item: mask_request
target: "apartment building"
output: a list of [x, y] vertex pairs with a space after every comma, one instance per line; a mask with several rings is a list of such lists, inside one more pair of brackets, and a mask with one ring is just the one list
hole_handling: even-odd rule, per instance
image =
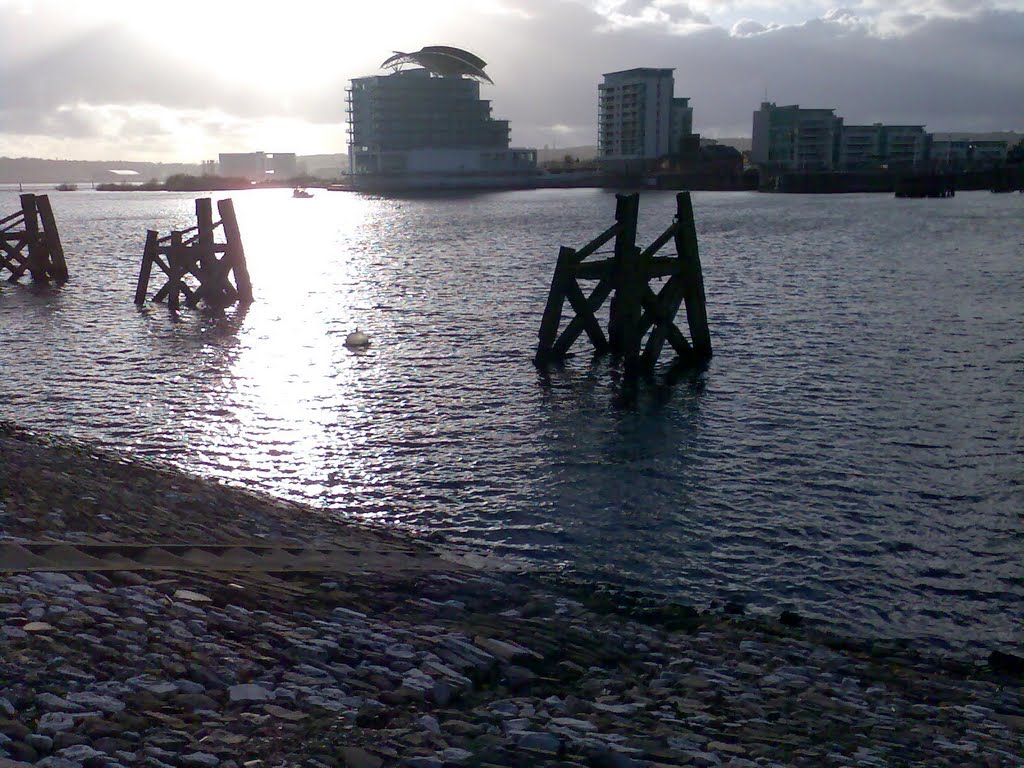
[[606, 169], [618, 170], [639, 169], [661, 158], [678, 154], [681, 150], [683, 138], [692, 134], [693, 111], [688, 98], [674, 96], [674, 70], [669, 68], [636, 68], [604, 74], [603, 81], [598, 87], [598, 157]]
[[922, 125], [883, 125], [883, 159], [886, 166], [891, 169], [912, 169], [922, 167], [927, 159], [927, 136]]
[[878, 167], [882, 163], [883, 153], [883, 126], [879, 123], [871, 125], [844, 125], [841, 130], [839, 154], [839, 167], [844, 170], [854, 170]]

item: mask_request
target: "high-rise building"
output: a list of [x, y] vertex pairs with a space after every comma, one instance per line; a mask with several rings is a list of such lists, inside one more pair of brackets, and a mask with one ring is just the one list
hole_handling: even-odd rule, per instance
[[641, 166], [658, 159], [678, 154], [681, 150], [682, 140], [692, 133], [692, 109], [687, 98], [674, 98], [674, 70], [670, 68], [636, 68], [603, 74], [604, 81], [598, 86], [598, 157], [606, 168]]
[[[381, 66], [394, 68], [393, 73], [353, 79], [347, 93], [350, 171], [355, 176], [386, 175], [416, 177], [426, 185], [444, 174], [462, 176], [464, 181], [474, 174], [483, 177], [511, 173], [530, 173], [536, 170], [536, 150], [510, 148], [509, 121], [492, 118], [490, 102], [480, 98], [481, 82], [492, 82], [484, 70], [485, 62], [467, 51], [444, 46], [431, 46], [412, 54], [398, 53]], [[402, 69], [407, 65], [415, 65], [415, 69]]]

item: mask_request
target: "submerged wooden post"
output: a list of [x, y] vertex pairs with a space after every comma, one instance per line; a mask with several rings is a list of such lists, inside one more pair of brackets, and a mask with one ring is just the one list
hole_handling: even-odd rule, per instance
[[24, 223], [27, 239], [28, 259], [26, 263], [27, 268], [35, 281], [41, 281], [46, 279], [46, 259], [45, 248], [39, 236], [38, 221], [38, 212], [36, 204], [36, 196], [32, 194], [21, 194], [20, 198], [24, 219]]
[[677, 252], [683, 268], [681, 274], [687, 318], [694, 352], [701, 359], [711, 359], [712, 349], [706, 310], [706, 299], [701, 264], [698, 251], [698, 242], [693, 215], [692, 203], [689, 192], [682, 192], [677, 195], [677, 227], [676, 236]]
[[183, 263], [184, 257], [182, 250], [182, 233], [178, 231], [172, 231], [170, 249], [168, 253], [168, 262], [170, 270], [167, 299], [168, 307], [173, 310], [177, 310], [179, 306], [179, 296], [181, 289], [181, 280], [184, 275]]
[[69, 276], [62, 245], [50, 202], [47, 195], [41, 195], [36, 198], [37, 207], [42, 226], [43, 240], [47, 254], [48, 265], [47, 269], [51, 277], [59, 281], [67, 281]]
[[572, 271], [575, 261], [575, 253], [573, 249], [562, 246], [559, 251], [546, 305], [542, 318], [539, 334], [538, 356], [542, 355], [540, 351], [545, 349], [545, 353], [552, 348], [557, 338], [565, 296], [567, 280], [571, 279]]
[[147, 236], [143, 254], [143, 258], [138, 281], [134, 300], [137, 305], [144, 304], [150, 278], [152, 266], [157, 257], [157, 246], [159, 235], [157, 231], [153, 230], [147, 230]]
[[226, 242], [225, 260], [234, 272], [239, 302], [246, 304], [251, 303], [253, 299], [253, 290], [247, 267], [239, 229], [236, 218], [232, 200], [229, 198], [220, 200], [217, 203], [224, 227]]
[[613, 263], [612, 268], [616, 291], [609, 308], [608, 336], [611, 353], [621, 356], [628, 355], [635, 328], [639, 321], [639, 296], [634, 287], [636, 276], [635, 256], [639, 195], [616, 195], [616, 209], [615, 218], [620, 227], [615, 239]]
[[[700, 363], [711, 357], [703, 282], [689, 192], [677, 195], [677, 212], [672, 224], [644, 251], [635, 246], [639, 195], [617, 195], [616, 224], [578, 251], [563, 246], [560, 250], [541, 325], [535, 363], [540, 365], [563, 358], [579, 335], [586, 329], [597, 353], [609, 351], [622, 358], [627, 374], [652, 371], [665, 342], [669, 342], [685, 363]], [[685, 300], [693, 346], [674, 324], [675, 316]], [[594, 262], [583, 261], [614, 236], [615, 244], [612, 258]], [[596, 318], [596, 311], [611, 294], [607, 341]], [[577, 313], [559, 335], [558, 330], [566, 298]], [[676, 258], [657, 257], [655, 253], [671, 241], [676, 242]], [[598, 280], [597, 285], [587, 297], [579, 286], [578, 280]], [[667, 277], [668, 281], [656, 295], [649, 284], [650, 279]], [[645, 347], [643, 341], [649, 330], [650, 334]]]
[[198, 231], [199, 265], [201, 285], [189, 300], [189, 306], [195, 306], [202, 298], [211, 298], [216, 291], [215, 283], [216, 259], [214, 251], [214, 227], [212, 207], [212, 202], [210, 198], [197, 198], [195, 202], [196, 215]]

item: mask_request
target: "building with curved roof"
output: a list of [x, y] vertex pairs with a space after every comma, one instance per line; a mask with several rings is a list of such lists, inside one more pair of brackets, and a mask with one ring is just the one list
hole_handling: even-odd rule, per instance
[[487, 63], [474, 54], [459, 48], [448, 46], [427, 46], [414, 53], [397, 52], [382, 63], [381, 68], [392, 68], [399, 71], [403, 65], [414, 64], [422, 67], [435, 75], [442, 77], [467, 77], [493, 84], [493, 80], [483, 71]]
[[347, 92], [350, 173], [358, 183], [385, 182], [409, 186], [529, 184], [536, 172], [536, 149], [511, 148], [509, 122], [492, 117], [490, 101], [480, 98], [481, 82], [493, 83], [484, 70], [487, 63], [470, 52], [448, 46], [427, 46], [414, 53], [396, 52], [381, 65], [394, 71], [390, 74], [355, 78]]

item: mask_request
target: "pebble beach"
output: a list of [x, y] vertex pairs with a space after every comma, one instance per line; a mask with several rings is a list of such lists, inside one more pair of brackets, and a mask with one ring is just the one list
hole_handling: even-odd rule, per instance
[[837, 766], [1024, 766], [1024, 688], [1019, 657], [999, 653], [982, 662], [935, 657], [905, 646], [830, 636], [792, 615], [773, 620], [745, 616], [740, 608], [705, 611], [646, 600], [515, 568], [388, 531], [333, 518], [317, 510], [189, 476], [142, 460], [0, 423], [0, 766], [199, 768], [329, 767], [584, 766], [595, 768]]

